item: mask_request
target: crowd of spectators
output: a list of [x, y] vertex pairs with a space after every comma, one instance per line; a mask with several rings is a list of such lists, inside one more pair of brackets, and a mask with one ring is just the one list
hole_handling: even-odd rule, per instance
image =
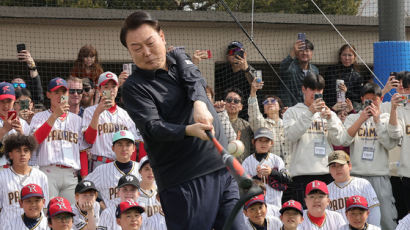
[[[406, 228], [396, 225], [409, 223], [410, 201], [408, 194], [410, 190], [410, 158], [405, 150], [409, 143], [410, 72], [393, 73], [383, 89], [373, 82], [366, 82], [357, 69], [356, 47], [344, 44], [338, 51], [338, 63], [328, 68], [322, 75], [312, 62], [314, 44], [307, 40], [296, 40], [289, 54], [280, 64], [280, 76], [284, 83], [277, 95], [260, 93], [265, 83], [257, 75], [257, 70], [247, 62], [247, 51], [240, 41], [232, 41], [226, 48], [226, 64], [215, 71], [215, 86], [206, 86], [206, 93], [218, 116], [228, 141], [240, 140], [244, 145], [244, 152], [237, 157], [246, 171], [266, 192], [248, 201], [243, 208], [244, 229], [265, 229], [269, 226], [284, 226], [288, 229], [314, 229], [350, 229], [381, 229], [388, 230]], [[23, 78], [14, 78], [10, 83], [0, 82], [0, 125], [1, 153], [0, 164], [3, 169], [0, 173], [0, 223], [11, 223], [20, 218], [27, 227], [34, 224], [59, 230], [58, 224], [62, 222], [74, 223], [73, 229], [122, 229], [126, 229], [128, 215], [132, 215], [141, 229], [166, 229], [164, 213], [161, 207], [156, 183], [166, 184], [168, 179], [162, 178], [156, 182], [144, 148], [144, 140], [123, 104], [122, 87], [130, 74], [124, 70], [119, 75], [102, 69], [96, 48], [91, 45], [82, 46], [67, 79], [58, 77], [51, 80], [44, 95], [39, 71], [29, 50], [20, 51], [16, 57], [27, 64], [30, 73], [29, 84]], [[389, 152], [399, 146], [400, 150], [397, 180], [392, 187], [388, 160]], [[196, 65], [209, 57], [204, 51], [196, 50], [191, 61]], [[398, 91], [389, 102], [383, 102], [383, 96], [394, 88]], [[36, 200], [39, 212], [33, 212], [25, 202]], [[45, 97], [50, 101], [50, 108], [44, 108]], [[42, 224], [43, 208], [49, 210]], [[8, 224], [1, 224], [0, 229], [11, 229]], [[396, 211], [396, 206], [401, 204], [402, 208]]]

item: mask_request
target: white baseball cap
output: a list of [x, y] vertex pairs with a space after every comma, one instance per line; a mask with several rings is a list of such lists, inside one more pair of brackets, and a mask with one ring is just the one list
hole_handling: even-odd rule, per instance
[[98, 81], [98, 82], [97, 86], [99, 87], [105, 85], [108, 81], [112, 80], [113, 81], [118, 85], [118, 78], [116, 74], [108, 71], [103, 73], [99, 76]]

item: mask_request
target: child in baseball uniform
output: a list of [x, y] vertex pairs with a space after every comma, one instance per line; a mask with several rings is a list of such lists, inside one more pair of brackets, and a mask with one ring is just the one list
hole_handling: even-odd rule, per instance
[[[138, 178], [133, 175], [125, 175], [120, 178], [117, 187], [119, 191], [118, 192], [120, 200], [118, 203], [124, 202], [128, 200], [134, 200], [134, 201], [138, 200], [140, 184]], [[121, 230], [121, 227], [117, 224], [115, 216], [117, 204], [113, 205], [109, 206], [101, 213], [100, 218], [99, 224], [97, 229], [102, 230]]]
[[40, 166], [40, 168], [48, 177], [50, 197], [62, 196], [75, 203], [74, 192], [75, 188], [78, 182], [77, 171], [81, 169], [80, 160], [80, 143], [82, 142], [81, 123], [81, 117], [73, 113], [69, 112], [68, 97], [68, 87], [65, 80], [57, 77], [50, 81], [47, 88], [47, 96], [50, 100], [51, 107], [47, 110], [35, 114], [30, 124], [30, 131], [34, 136], [39, 144], [39, 148], [32, 161], [35, 164]]
[[37, 143], [34, 137], [20, 134], [13, 134], [8, 136], [4, 141], [4, 150], [6, 158], [11, 166], [8, 168], [0, 171], [0, 223], [4, 223], [8, 220], [12, 219], [16, 216], [20, 217], [23, 212], [19, 203], [21, 196], [20, 192], [25, 185], [32, 184], [38, 185], [43, 189], [45, 201], [47, 205], [49, 196], [48, 189], [48, 180], [46, 175], [41, 171], [35, 167], [32, 167], [28, 165], [30, 159], [37, 146]]
[[154, 176], [149, 160], [147, 156], [146, 156], [140, 160], [139, 175], [140, 173], [141, 177], [139, 192], [139, 197], [136, 201], [143, 207], [148, 218], [149, 218], [157, 213], [163, 213], [160, 202], [157, 199], [157, 189]]
[[282, 230], [296, 230], [300, 229], [299, 226], [303, 221], [303, 211], [302, 206], [299, 201], [292, 200], [291, 200], [284, 202], [280, 211], [281, 214], [280, 219], [283, 225], [281, 229]]
[[88, 175], [85, 179], [93, 182], [100, 194], [106, 206], [106, 207], [115, 206], [119, 202], [115, 200], [118, 196], [117, 185], [120, 178], [125, 175], [133, 175], [140, 179], [138, 171], [139, 167], [137, 162], [131, 160], [131, 156], [135, 150], [135, 139], [133, 135], [130, 131], [125, 130], [121, 130], [114, 134], [111, 141], [112, 145], [112, 149], [116, 156], [116, 161], [101, 165], [96, 168], [93, 172]]
[[332, 176], [334, 181], [328, 185], [330, 202], [329, 209], [340, 213], [344, 218], [346, 222], [347, 220], [345, 212], [347, 205], [346, 203], [350, 196], [359, 195], [364, 196], [369, 203], [369, 207], [368, 208], [370, 213], [368, 217], [368, 223], [378, 226], [380, 226], [380, 204], [376, 194], [370, 182], [365, 179], [350, 176], [350, 171], [352, 168], [349, 155], [345, 152], [341, 150], [338, 150], [331, 153], [328, 158], [329, 171]]
[[54, 201], [52, 205], [49, 206], [48, 215], [48, 226], [53, 230], [71, 230], [73, 225], [73, 219], [75, 215], [72, 210], [70, 203], [67, 199], [61, 197], [58, 199]]
[[330, 184], [332, 180], [327, 167], [327, 157], [333, 150], [332, 145], [338, 146], [342, 144], [340, 138], [343, 133], [343, 126], [337, 115], [328, 108], [323, 100], [323, 90], [325, 87], [325, 81], [322, 76], [308, 72], [303, 81], [302, 91], [304, 96], [304, 102], [296, 105], [287, 109], [283, 116], [284, 134], [287, 140], [291, 142], [291, 160], [289, 168], [289, 172], [292, 177], [292, 185], [293, 189], [285, 191], [284, 196], [289, 197], [298, 201], [305, 207], [304, 200], [304, 191], [307, 184], [314, 180], [320, 180]]
[[142, 214], [144, 213], [144, 208], [138, 204], [138, 203], [133, 200], [130, 199], [123, 202], [122, 202], [117, 206], [115, 215], [117, 224], [120, 226], [122, 230], [139, 230], [142, 224], [143, 220]]
[[[1, 140], [8, 135], [16, 133], [28, 135], [30, 130], [29, 126], [25, 120], [21, 119], [13, 109], [14, 104], [16, 99], [15, 94], [15, 90], [12, 84], [5, 82], [1, 82], [0, 85], [0, 140]], [[8, 167], [6, 157], [0, 153], [0, 169]], [[0, 142], [0, 148], [5, 143]]]
[[367, 222], [369, 214], [369, 209], [368, 204], [366, 198], [358, 195], [356, 195], [348, 198], [346, 202], [346, 215], [348, 222], [349, 223], [339, 228], [339, 230], [349, 230], [353, 229], [360, 230], [380, 230], [380, 227], [371, 224]]
[[410, 146], [410, 72], [406, 72], [400, 80], [400, 85], [398, 89], [398, 93], [394, 95], [391, 100], [391, 106], [389, 124], [388, 131], [390, 137], [395, 138], [401, 138], [401, 142], [400, 163], [398, 167], [398, 175], [400, 178], [399, 186], [400, 194], [399, 200], [396, 201], [405, 205], [407, 212], [410, 212], [410, 199], [409, 195], [410, 187], [410, 156], [409, 152]]
[[72, 208], [75, 215], [74, 218], [73, 229], [84, 230], [95, 230], [98, 225], [99, 218], [100, 212], [100, 206], [98, 202], [96, 202], [97, 196], [98, 196], [98, 192], [93, 182], [92, 181], [82, 180], [76, 187], [75, 191], [75, 195], [76, 203]]
[[111, 143], [114, 133], [115, 133], [121, 130], [129, 130], [133, 135], [135, 141], [143, 141], [133, 122], [126, 111], [117, 105], [116, 105], [115, 101], [118, 91], [118, 79], [117, 75], [111, 72], [103, 72], [98, 79], [98, 91], [101, 96], [101, 100], [98, 104], [89, 107], [85, 109], [82, 122], [82, 130], [84, 133], [84, 139], [87, 144], [92, 145], [90, 151], [92, 157], [92, 161], [90, 167], [90, 172], [94, 170], [99, 165], [115, 161], [116, 155], [111, 147]]
[[330, 202], [328, 189], [325, 182], [314, 180], [307, 185], [305, 195], [305, 202], [308, 209], [303, 211], [303, 216], [304, 220], [300, 226], [302, 230], [333, 230], [337, 229], [346, 223], [341, 214], [327, 209]]
[[280, 220], [276, 217], [266, 216], [267, 212], [267, 208], [264, 194], [259, 195], [254, 197], [245, 203], [243, 211], [244, 215], [248, 218], [245, 222], [246, 227], [245, 229], [253, 230], [254, 229], [265, 229], [270, 230], [279, 229], [282, 224]]
[[256, 179], [260, 180], [264, 183], [269, 185], [266, 188], [266, 202], [274, 206], [275, 208], [275, 213], [278, 213], [281, 206], [281, 200], [283, 192], [286, 188], [287, 184], [291, 179], [287, 176], [287, 172], [283, 160], [278, 156], [269, 152], [274, 143], [273, 142], [273, 134], [271, 130], [263, 127], [256, 130], [252, 143], [255, 147], [255, 153], [246, 158], [242, 163], [243, 167], [248, 174]]
[[359, 114], [350, 114], [346, 119], [344, 124], [346, 128], [345, 133], [342, 138], [344, 146], [350, 146], [350, 155], [352, 166], [351, 174], [355, 176], [359, 176], [369, 181], [372, 185], [380, 202], [381, 217], [381, 225], [382, 229], [394, 229], [397, 225], [395, 220], [397, 217], [397, 213], [394, 202], [394, 198], [392, 192], [392, 188], [389, 176], [389, 169], [388, 152], [395, 147], [399, 143], [399, 139], [390, 137], [388, 133], [390, 114], [380, 112], [381, 96], [381, 88], [375, 83], [366, 83], [362, 89], [361, 95], [362, 101], [366, 106]]
[[7, 230], [11, 229], [26, 230], [47, 230], [48, 228], [47, 221], [46, 217], [42, 211], [45, 206], [45, 201], [44, 194], [42, 189], [39, 185], [33, 184], [28, 184], [22, 188], [21, 193], [21, 198], [19, 202], [22, 209], [25, 210], [23, 214], [7, 220], [7, 224], [2, 222], [3, 229]]

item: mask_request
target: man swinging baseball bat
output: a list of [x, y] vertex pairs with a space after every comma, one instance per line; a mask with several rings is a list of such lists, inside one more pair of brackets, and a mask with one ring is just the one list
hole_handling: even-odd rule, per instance
[[[220, 230], [239, 198], [238, 186], [236, 182], [226, 169], [217, 150], [204, 131], [211, 129], [221, 146], [227, 147], [227, 141], [217, 115], [205, 92], [206, 84], [198, 69], [181, 49], [175, 49], [167, 53], [165, 36], [157, 20], [153, 19], [148, 13], [140, 11], [131, 14], [125, 19], [120, 36], [121, 43], [127, 48], [137, 68], [128, 78], [123, 87], [123, 100], [127, 111], [142, 134], [150, 162], [153, 169], [160, 196], [162, 207], [166, 217], [167, 228], [171, 230], [178, 229]], [[243, 229], [243, 219], [240, 215], [233, 220], [231, 229]]]

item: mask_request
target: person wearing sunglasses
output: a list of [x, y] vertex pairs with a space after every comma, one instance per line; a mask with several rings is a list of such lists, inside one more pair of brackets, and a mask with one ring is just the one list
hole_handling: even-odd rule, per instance
[[241, 162], [250, 155], [251, 152], [253, 152], [253, 149], [251, 145], [251, 141], [253, 138], [253, 133], [250, 126], [248, 121], [244, 119], [239, 117], [239, 113], [243, 110], [242, 97], [242, 91], [238, 88], [232, 87], [225, 90], [225, 104], [226, 102], [225, 108], [227, 112], [232, 126], [237, 136], [237, 139], [243, 141], [245, 148], [244, 153], [237, 158]]
[[[226, 52], [226, 63], [221, 65], [217, 65], [215, 71], [215, 90], [217, 99], [223, 98], [224, 94], [224, 90], [230, 87], [236, 87], [240, 89], [245, 99], [249, 96], [249, 87], [251, 83], [254, 78], [255, 69], [247, 62], [247, 52], [244, 45], [238, 41], [233, 41], [229, 43]], [[239, 114], [240, 117], [246, 119], [248, 118], [247, 109], [248, 109], [246, 100], [241, 103], [243, 103], [243, 110]]]
[[28, 88], [30, 91], [34, 104], [38, 105], [38, 107], [42, 106], [44, 103], [44, 94], [43, 89], [41, 83], [41, 79], [35, 62], [33, 58], [28, 50], [23, 50], [16, 54], [18, 55], [17, 56], [18, 60], [22, 62], [26, 62], [28, 68], [30, 73], [30, 80], [29, 82], [25, 82], [22, 78], [16, 78], [11, 81], [11, 82], [16, 90], [18, 90], [24, 88]]
[[95, 92], [95, 86], [93, 82], [88, 78], [83, 78], [82, 81], [83, 89], [83, 93], [80, 105], [81, 107], [86, 108], [91, 106], [95, 104], [94, 102], [96, 101], [95, 98], [96, 97]]
[[81, 79], [76, 77], [69, 77], [67, 81], [69, 93], [68, 103], [70, 106], [69, 112], [76, 114], [81, 117], [82, 117], [84, 110], [84, 108], [80, 106], [81, 101], [83, 93], [83, 83]]
[[263, 109], [265, 116], [261, 113], [259, 108], [257, 96], [256, 92], [263, 88], [264, 81], [258, 83], [255, 78], [251, 85], [250, 96], [248, 100], [248, 113], [250, 126], [254, 132], [260, 128], [265, 127], [269, 129], [274, 133], [273, 138], [274, 144], [270, 151], [274, 154], [281, 157], [284, 162], [286, 167], [288, 167], [290, 162], [289, 153], [290, 155], [290, 143], [285, 139], [284, 134], [282, 116], [282, 112], [285, 108], [280, 98], [274, 95], [265, 95], [263, 102]]

